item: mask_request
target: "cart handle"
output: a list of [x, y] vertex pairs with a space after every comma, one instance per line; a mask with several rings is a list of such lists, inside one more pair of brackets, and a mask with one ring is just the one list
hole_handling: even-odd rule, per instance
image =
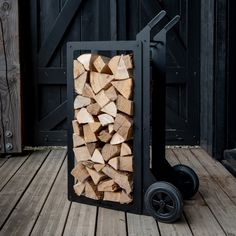
[[150, 30], [156, 26], [164, 17], [166, 15], [166, 11], [163, 10], [158, 14], [147, 24], [150, 28]]

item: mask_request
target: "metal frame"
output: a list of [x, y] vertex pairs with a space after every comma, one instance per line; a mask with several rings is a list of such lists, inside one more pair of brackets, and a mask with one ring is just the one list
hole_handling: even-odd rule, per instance
[[[170, 165], [165, 158], [165, 88], [166, 57], [166, 34], [179, 20], [179, 15], [174, 18], [151, 39], [151, 34], [155, 29], [156, 25], [164, 18], [166, 12], [162, 10], [137, 36], [136, 41], [73, 42], [67, 43], [67, 67], [68, 85], [67, 87], [68, 109], [68, 196], [69, 200], [78, 202], [136, 213], [147, 213], [143, 204], [144, 195], [147, 189], [150, 185], [158, 180], [167, 180], [172, 183], [175, 183], [176, 177], [175, 173]], [[74, 166], [74, 157], [72, 141], [72, 127], [71, 122], [74, 115], [73, 105], [74, 95], [73, 62], [74, 54], [76, 51], [88, 51], [95, 52], [106, 51], [115, 52], [124, 51], [132, 51], [134, 62], [134, 137], [133, 145], [134, 155], [134, 190], [133, 195], [134, 199], [132, 203], [127, 205], [105, 201], [97, 201], [81, 196], [77, 196], [73, 190], [74, 178], [70, 173]], [[155, 82], [154, 87], [154, 93], [150, 93], [150, 88], [151, 81]], [[151, 126], [150, 120], [151, 114], [154, 121], [152, 125], [152, 131], [155, 136], [151, 134], [150, 130]], [[151, 146], [155, 147], [150, 156]], [[151, 102], [155, 98], [155, 104]]]

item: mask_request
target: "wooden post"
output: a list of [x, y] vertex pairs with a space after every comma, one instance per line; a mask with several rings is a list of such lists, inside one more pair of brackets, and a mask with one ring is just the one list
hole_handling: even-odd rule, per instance
[[0, 153], [14, 153], [22, 151], [22, 139], [21, 134], [22, 130], [21, 123], [21, 95], [20, 91], [21, 87], [20, 74], [19, 43], [19, 30], [18, 26], [19, 22], [18, 17], [18, 1], [14, 0], [10, 0], [6, 1], [0, 0], [0, 17], [1, 21], [0, 28], [1, 26], [0, 33]]

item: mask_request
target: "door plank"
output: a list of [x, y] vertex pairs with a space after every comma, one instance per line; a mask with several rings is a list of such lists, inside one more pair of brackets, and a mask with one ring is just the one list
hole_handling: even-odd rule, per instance
[[26, 154], [28, 155], [20, 156], [14, 156], [10, 157], [6, 163], [5, 163], [3, 167], [0, 167], [0, 192], [4, 186], [12, 177], [19, 169], [25, 161], [26, 161], [30, 154]]
[[[0, 147], [0, 153], [14, 153], [22, 151], [21, 128], [21, 95], [20, 88], [21, 84], [20, 75], [19, 47], [18, 8], [18, 1], [14, 0], [10, 0], [6, 2], [2, 0], [0, 0], [0, 5], [2, 6], [0, 10], [1, 23], [0, 26], [0, 41], [3, 42], [0, 46], [0, 107], [1, 113], [0, 118], [0, 122], [3, 126], [0, 131], [1, 132], [0, 136]], [[12, 145], [12, 148], [8, 150], [3, 146], [9, 143]], [[11, 131], [13, 135], [10, 137], [8, 137], [4, 134], [8, 131]]]
[[89, 236], [93, 236], [95, 235], [96, 215], [97, 211], [97, 207], [73, 202], [71, 206], [67, 221], [65, 226], [65, 230], [63, 235], [77, 236], [78, 235]]
[[[198, 175], [200, 179], [200, 183], [199, 192], [203, 197], [205, 202], [208, 206], [222, 228], [226, 234], [232, 234], [232, 235], [236, 234], [236, 224], [235, 226], [236, 218], [236, 207], [231, 200], [225, 193], [218, 184], [212, 177], [205, 169], [196, 158], [189, 150], [185, 149], [179, 149], [174, 151], [181, 163], [189, 166], [195, 170]], [[216, 226], [216, 222], [206, 220], [206, 221], [201, 223], [208, 227], [205, 232], [210, 229], [214, 230]], [[199, 213], [199, 206], [192, 212]], [[201, 230], [205, 229], [201, 225]], [[197, 217], [200, 220], [201, 215]], [[208, 225], [212, 223], [212, 227]], [[214, 218], [211, 216], [211, 220]]]
[[96, 235], [99, 236], [109, 236], [111, 235], [122, 236], [126, 235], [126, 226], [125, 213], [120, 211], [118, 211], [102, 208], [100, 206], [98, 213], [97, 226], [97, 230]]
[[70, 203], [67, 198], [67, 168], [66, 161], [64, 161], [63, 165], [56, 180], [54, 185], [53, 186], [49, 196], [39, 216], [31, 234], [34, 235], [62, 235], [63, 230], [67, 215], [69, 210], [70, 204]]
[[234, 203], [236, 206], [236, 181], [234, 176], [228, 171], [224, 168], [220, 162], [215, 160], [210, 156], [202, 149], [192, 149], [192, 153], [195, 155], [198, 160], [221, 187], [226, 194], [227, 194]]
[[46, 151], [37, 151], [32, 154], [27, 160], [22, 167], [17, 173], [8, 183], [0, 193], [0, 228], [1, 228], [4, 222], [20, 198], [24, 191], [30, 183], [34, 177], [35, 173], [38, 171], [49, 152], [48, 150]]
[[156, 221], [152, 217], [148, 216], [132, 214], [131, 213], [127, 213], [127, 219], [128, 235], [131, 236], [141, 236], [145, 235], [154, 236], [158, 236], [160, 235], [158, 229]]
[[41, 209], [48, 195], [52, 185], [56, 177], [64, 159], [65, 159], [66, 151], [64, 150], [52, 150], [41, 167], [39, 171], [24, 194], [4, 226], [1, 232], [5, 235], [29, 235]]

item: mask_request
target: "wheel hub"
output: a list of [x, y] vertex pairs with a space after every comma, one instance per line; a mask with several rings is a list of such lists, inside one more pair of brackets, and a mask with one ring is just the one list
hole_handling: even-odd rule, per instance
[[160, 206], [161, 208], [165, 207], [166, 203], [162, 200], [160, 200]]

